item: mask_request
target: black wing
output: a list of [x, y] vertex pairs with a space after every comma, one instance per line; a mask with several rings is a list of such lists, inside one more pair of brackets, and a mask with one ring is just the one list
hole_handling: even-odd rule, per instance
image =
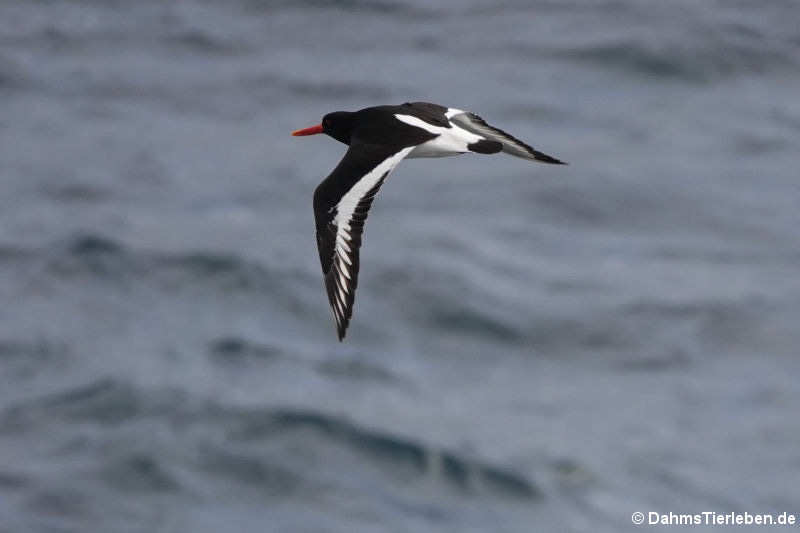
[[316, 189], [314, 195], [314, 206], [317, 243], [329, 301], [335, 319], [338, 337], [340, 341], [344, 338], [352, 313], [359, 270], [359, 249], [362, 241], [363, 227], [373, 200], [384, 180], [401, 160], [411, 151], [414, 147], [393, 147], [360, 143], [354, 143], [334, 170]]
[[477, 115], [467, 112], [454, 115], [450, 119], [450, 121], [467, 130], [491, 140], [500, 141], [503, 146], [502, 151], [514, 156], [546, 163], [557, 164], [565, 164], [564, 162], [537, 150], [527, 144], [504, 131], [490, 125]]

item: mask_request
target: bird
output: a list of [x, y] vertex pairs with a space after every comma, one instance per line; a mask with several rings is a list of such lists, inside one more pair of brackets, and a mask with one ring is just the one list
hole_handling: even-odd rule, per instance
[[401, 160], [408, 158], [441, 157], [467, 153], [492, 154], [503, 152], [526, 160], [559, 165], [567, 164], [540, 151], [500, 129], [491, 125], [474, 113], [427, 102], [414, 102], [397, 105], [384, 105], [365, 108], [354, 112], [338, 111], [326, 114], [319, 124], [292, 132], [292, 136], [306, 136], [324, 133], [349, 147], [340, 162], [315, 190], [313, 197], [317, 245], [330, 307], [332, 311], [339, 341], [344, 339], [352, 316], [358, 279], [364, 225], [375, 197], [383, 183]]

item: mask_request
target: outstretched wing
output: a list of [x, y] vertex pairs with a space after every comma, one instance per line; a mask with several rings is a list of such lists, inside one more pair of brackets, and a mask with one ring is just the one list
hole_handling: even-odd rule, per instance
[[314, 194], [314, 205], [317, 243], [329, 301], [335, 320], [339, 341], [343, 339], [352, 314], [359, 269], [359, 249], [361, 244], [364, 224], [373, 200], [383, 182], [399, 162], [412, 150], [414, 146], [402, 148], [360, 143], [354, 143], [334, 170], [317, 188]]
[[514, 156], [526, 159], [555, 164], [566, 164], [555, 158], [537, 150], [522, 141], [503, 131], [490, 125], [477, 115], [469, 112], [459, 112], [449, 117], [451, 122], [471, 132], [482, 136], [488, 139], [501, 142], [503, 146], [502, 151]]

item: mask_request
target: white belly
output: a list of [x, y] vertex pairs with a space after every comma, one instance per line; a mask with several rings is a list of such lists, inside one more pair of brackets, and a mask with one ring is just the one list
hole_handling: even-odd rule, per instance
[[456, 144], [447, 139], [440, 136], [417, 146], [408, 154], [407, 158], [423, 158], [442, 157], [459, 155], [468, 151], [466, 144], [462, 143]]

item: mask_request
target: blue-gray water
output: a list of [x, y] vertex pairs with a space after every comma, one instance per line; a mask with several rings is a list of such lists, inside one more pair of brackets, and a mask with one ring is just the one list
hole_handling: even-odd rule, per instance
[[[105, 531], [484, 532], [660, 530], [630, 524], [633, 511], [800, 512], [800, 353], [800, 98], [800, 29], [795, 1], [367, 1], [4, 1], [0, 10], [0, 532]], [[405, 161], [382, 188], [367, 225], [355, 316], [345, 344], [336, 342], [313, 237], [312, 192], [343, 154], [343, 146], [326, 137], [291, 138], [289, 131], [316, 123], [328, 111], [423, 99], [470, 110], [571, 165], [557, 168], [496, 155]]]

